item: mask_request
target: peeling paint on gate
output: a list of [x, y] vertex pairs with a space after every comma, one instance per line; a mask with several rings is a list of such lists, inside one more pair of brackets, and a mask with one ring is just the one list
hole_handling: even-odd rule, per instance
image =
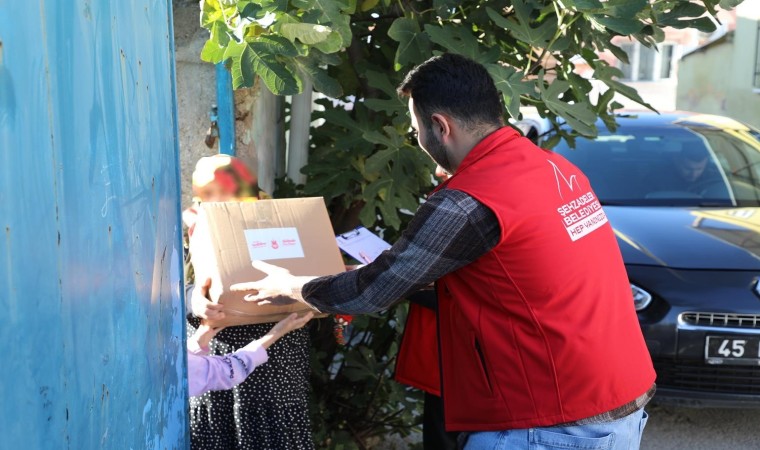
[[171, 13], [171, 1], [140, 0], [19, 2], [0, 0], [0, 230], [0, 304], [5, 320], [0, 329], [0, 340], [6, 350], [0, 381], [2, 443], [9, 448], [132, 449], [184, 448], [188, 447], [184, 338], [178, 155]]

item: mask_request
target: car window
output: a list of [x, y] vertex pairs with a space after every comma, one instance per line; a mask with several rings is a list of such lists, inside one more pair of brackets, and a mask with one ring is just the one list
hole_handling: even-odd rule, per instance
[[734, 205], [747, 206], [760, 204], [760, 143], [757, 132], [700, 127], [674, 126], [666, 123], [661, 127], [641, 127], [622, 124], [614, 134], [601, 134], [595, 139], [576, 139], [576, 149], [570, 149], [564, 141], [554, 149], [579, 167], [588, 177], [598, 197], [604, 203], [622, 205], [724, 206]]
[[710, 147], [716, 156], [725, 174], [733, 195], [738, 203], [750, 203], [760, 201], [760, 141], [757, 133], [744, 130], [729, 130], [703, 129], [694, 127], [692, 131], [704, 137], [708, 142]]

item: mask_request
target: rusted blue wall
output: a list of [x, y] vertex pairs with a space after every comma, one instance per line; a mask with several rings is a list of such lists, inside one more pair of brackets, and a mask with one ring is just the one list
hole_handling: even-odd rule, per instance
[[179, 176], [171, 10], [170, 0], [36, 1], [0, 0], [0, 295], [0, 343], [3, 349], [0, 365], [0, 447], [11, 449], [156, 449], [188, 447], [183, 311], [181, 294], [181, 232], [179, 216]]

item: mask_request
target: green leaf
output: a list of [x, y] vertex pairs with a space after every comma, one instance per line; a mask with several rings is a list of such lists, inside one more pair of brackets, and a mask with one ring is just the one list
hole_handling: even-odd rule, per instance
[[210, 28], [210, 35], [209, 39], [221, 47], [226, 47], [230, 41], [230, 37], [228, 33], [227, 25], [224, 22], [214, 21]]
[[614, 17], [621, 18], [633, 18], [647, 7], [649, 3], [648, 0], [608, 0], [604, 5], [604, 14]]
[[250, 45], [262, 53], [267, 53], [281, 57], [291, 58], [299, 55], [299, 52], [292, 42], [285, 38], [274, 35], [267, 35], [263, 36], [259, 36], [255, 41], [250, 41]]
[[[602, 81], [617, 92], [642, 105], [653, 111], [657, 112], [651, 105], [643, 100], [636, 91], [635, 89], [620, 82], [613, 79], [613, 77], [620, 77], [624, 74], [618, 69], [610, 66], [600, 61], [594, 73], [595, 78]], [[610, 107], [613, 109], [618, 109], [613, 106]]]
[[721, 8], [727, 10], [731, 10], [733, 9], [743, 2], [745, 0], [721, 0], [719, 4]]
[[343, 40], [346, 45], [351, 42], [350, 14], [352, 14], [356, 6], [355, 2], [352, 4], [334, 0], [313, 0], [313, 7], [307, 8], [322, 12], [320, 23], [329, 25], [340, 33]]
[[381, 191], [383, 191], [389, 180], [385, 179], [378, 179], [366, 185], [364, 189], [363, 195], [366, 200], [373, 199], [381, 197]]
[[659, 24], [672, 23], [684, 18], [694, 18], [702, 16], [706, 11], [705, 7], [695, 3], [687, 2], [678, 2], [678, 4], [667, 12], [655, 14], [656, 19]]
[[461, 2], [458, 0], [433, 0], [433, 8], [437, 11], [449, 11], [461, 5]]
[[362, 209], [359, 215], [359, 218], [362, 224], [367, 227], [372, 227], [377, 221], [376, 217], [377, 201], [373, 200], [369, 201], [366, 201], [365, 205]]
[[396, 87], [391, 81], [387, 73], [380, 72], [370, 69], [364, 70], [364, 76], [367, 78], [369, 86], [380, 90], [389, 97], [396, 97]]
[[312, 58], [314, 58], [324, 65], [335, 66], [341, 64], [341, 60], [340, 56], [333, 53], [329, 54], [325, 53], [315, 49], [311, 49], [308, 55]]
[[209, 62], [215, 64], [223, 61], [225, 53], [226, 48], [220, 46], [211, 40], [207, 40], [201, 52], [200, 57], [204, 61]]
[[333, 31], [328, 35], [326, 40], [315, 45], [315, 48], [326, 54], [334, 53], [340, 51], [343, 47], [343, 40], [340, 35], [337, 31]]
[[365, 168], [368, 172], [378, 172], [386, 168], [389, 168], [391, 162], [396, 158], [398, 153], [398, 149], [385, 149], [377, 152], [368, 158], [366, 163]]
[[222, 10], [222, 6], [218, 0], [203, 0], [201, 3], [201, 13], [200, 22], [201, 26], [208, 28], [215, 22], [219, 21], [224, 22], [225, 15]]
[[361, 12], [365, 12], [370, 10], [374, 8], [379, 2], [379, 0], [361, 0], [360, 4], [359, 5], [359, 9]]
[[670, 22], [668, 22], [668, 26], [679, 29], [692, 28], [705, 33], [709, 33], [713, 32], [717, 29], [715, 23], [708, 17], [702, 17], [695, 19], [681, 20]]
[[597, 101], [596, 112], [601, 115], [604, 115], [605, 112], [608, 111], [608, 107], [611, 101], [613, 100], [615, 92], [614, 89], [607, 89], [604, 93], [600, 95]]
[[567, 76], [569, 82], [572, 89], [575, 93], [576, 98], [581, 97], [585, 97], [592, 91], [593, 87], [589, 80], [575, 73], [570, 72]]
[[375, 98], [368, 98], [364, 100], [364, 104], [371, 110], [379, 112], [385, 112], [391, 116], [397, 116], [405, 114], [407, 110], [406, 103], [400, 99], [396, 93], [396, 87], [391, 81], [387, 73], [383, 73], [368, 69], [363, 72], [367, 79], [368, 86], [381, 91], [388, 97], [387, 99]]
[[677, 29], [694, 28], [704, 32], [713, 32], [716, 28], [715, 23], [708, 17], [703, 17], [707, 10], [704, 6], [689, 2], [679, 2], [675, 7], [663, 13], [656, 13], [655, 18], [659, 27], [669, 26]]
[[603, 8], [603, 4], [598, 0], [566, 0], [565, 4], [566, 4], [568, 8], [575, 9], [575, 10], [585, 12], [585, 11], [601, 9]]
[[539, 75], [538, 88], [545, 103], [546, 107], [554, 113], [566, 120], [569, 126], [579, 133], [588, 136], [594, 136], [598, 133], [594, 124], [597, 117], [595, 113], [587, 99], [583, 99], [574, 103], [568, 103], [560, 98], [570, 87], [570, 83], [564, 80], [554, 79], [547, 88], [544, 82], [543, 71]]
[[343, 95], [343, 91], [341, 86], [338, 81], [329, 76], [329, 74], [319, 66], [319, 61], [313, 57], [308, 58], [300, 58], [294, 61], [302, 72], [307, 75], [312, 82], [315, 90], [329, 97], [337, 98]]
[[622, 35], [628, 35], [637, 33], [641, 31], [645, 24], [637, 19], [633, 18], [625, 18], [607, 17], [599, 15], [593, 15], [590, 20], [594, 21], [610, 30]]
[[398, 98], [394, 99], [385, 99], [369, 98], [364, 101], [366, 106], [373, 111], [380, 112], [384, 112], [390, 115], [395, 114], [402, 114], [407, 111], [406, 105], [400, 100]]
[[610, 42], [607, 47], [614, 56], [619, 60], [626, 64], [630, 64], [629, 56], [622, 48], [617, 46]]
[[529, 94], [535, 91], [534, 83], [532, 81], [524, 80], [522, 73], [515, 70], [514, 68], [498, 64], [491, 64], [486, 66], [487, 70], [494, 80], [496, 86], [502, 94], [506, 108], [510, 116], [514, 118], [519, 117], [520, 111], [520, 96], [524, 94]]
[[441, 46], [450, 52], [459, 54], [470, 58], [477, 61], [479, 60], [478, 42], [474, 35], [469, 31], [462, 27], [451, 25], [438, 26], [438, 25], [425, 24], [424, 28], [425, 32], [430, 38], [431, 41]]
[[224, 59], [224, 55], [226, 48], [229, 43], [230, 39], [227, 33], [228, 28], [224, 22], [215, 21], [207, 25], [210, 27], [210, 35], [203, 48], [200, 55], [202, 60], [216, 64], [220, 62]]
[[533, 21], [531, 17], [533, 11], [532, 7], [522, 0], [514, 0], [513, 5], [515, 13], [508, 18], [504, 18], [491, 8], [486, 9], [488, 15], [495, 24], [509, 30], [516, 39], [537, 47], [544, 47], [552, 38], [557, 30], [557, 21], [556, 16], [549, 16], [541, 23], [534, 27], [531, 26]]
[[246, 42], [239, 43], [231, 41], [225, 52], [224, 59], [231, 59], [231, 65], [229, 67], [232, 77], [233, 88], [238, 88], [244, 86], [248, 87], [252, 86], [255, 81], [256, 73], [254, 69], [254, 56], [249, 46]]
[[291, 23], [287, 24], [284, 24], [280, 27], [280, 31], [284, 37], [293, 42], [297, 40], [308, 45], [314, 45], [326, 41], [332, 32], [330, 28], [323, 25], [304, 23]]
[[392, 202], [385, 201], [387, 202], [380, 203], [379, 208], [384, 222], [389, 226], [395, 229], [399, 229], [401, 222], [397, 210]]
[[426, 56], [430, 54], [431, 46], [430, 40], [426, 34], [421, 32], [418, 21], [410, 18], [402, 17], [395, 19], [388, 31], [388, 36], [399, 43], [396, 51], [395, 62], [395, 69], [397, 70], [406, 65], [424, 60]]
[[342, 46], [348, 47], [352, 41], [351, 18], [349, 15], [341, 15], [335, 19], [332, 23], [332, 28], [338, 32], [341, 38]]
[[301, 88], [299, 80], [293, 75], [284, 63], [279, 62], [273, 52], [280, 47], [269, 42], [240, 43], [230, 42], [225, 55], [225, 59], [232, 59], [231, 69], [233, 88], [250, 87], [254, 85], [256, 74], [260, 77], [269, 90], [276, 95], [290, 95], [299, 93]]
[[237, 8], [241, 18], [253, 19], [257, 18], [258, 14], [262, 9], [261, 5], [252, 1], [241, 0], [237, 2]]
[[547, 139], [548, 140], [543, 141], [542, 146], [543, 148], [550, 149], [554, 148], [561, 140], [561, 136], [559, 134], [555, 134], [551, 136]]

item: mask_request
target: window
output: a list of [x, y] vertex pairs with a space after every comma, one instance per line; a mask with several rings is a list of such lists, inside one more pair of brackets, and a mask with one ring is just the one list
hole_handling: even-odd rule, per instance
[[619, 62], [619, 68], [623, 71], [624, 75], [623, 80], [634, 81], [656, 81], [662, 79], [668, 79], [674, 76], [674, 67], [675, 45], [666, 43], [660, 44], [653, 48], [646, 47], [637, 42], [636, 43], [624, 44], [620, 47], [627, 53], [630, 64]]

